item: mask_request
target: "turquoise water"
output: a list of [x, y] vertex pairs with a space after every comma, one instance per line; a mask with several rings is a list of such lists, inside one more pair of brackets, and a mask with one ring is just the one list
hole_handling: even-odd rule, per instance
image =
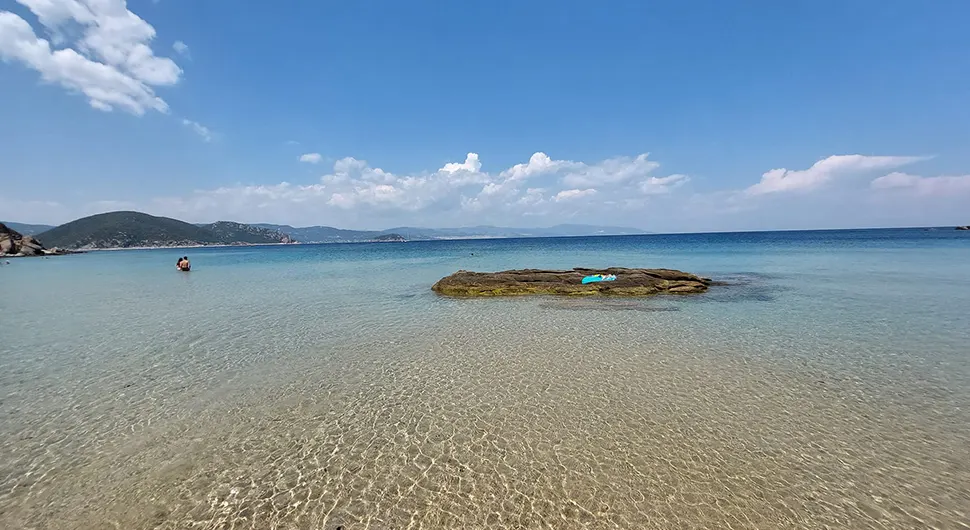
[[[694, 528], [966, 528], [970, 510], [970, 237], [966, 232], [915, 229], [458, 241], [99, 252], [46, 259], [20, 259], [0, 268], [3, 339], [0, 350], [0, 528]], [[533, 298], [481, 300], [446, 300], [429, 291], [434, 281], [459, 269], [558, 268], [612, 266], [677, 268], [725, 281], [705, 295], [628, 300]], [[194, 266], [190, 274], [174, 271], [176, 257], [188, 254]]]

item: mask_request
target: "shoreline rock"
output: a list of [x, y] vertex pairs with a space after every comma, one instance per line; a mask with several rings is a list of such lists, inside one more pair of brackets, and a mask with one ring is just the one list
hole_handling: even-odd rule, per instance
[[[604, 269], [575, 268], [571, 270], [553, 270], [523, 269], [486, 273], [461, 270], [436, 282], [432, 287], [433, 291], [444, 296], [467, 297], [517, 296], [526, 295], [608, 296], [639, 297], [660, 294], [692, 294], [706, 292], [712, 280], [681, 271], [669, 269], [644, 269], [612, 267]], [[615, 275], [617, 280], [611, 281], [582, 284], [583, 277], [594, 274]]]
[[0, 224], [0, 256], [7, 258], [12, 257], [28, 257], [73, 254], [77, 252], [55, 248], [49, 249], [45, 248], [41, 242], [31, 236], [25, 236], [1, 223]]
[[43, 255], [45, 250], [42, 244], [31, 236], [25, 236], [1, 223], [0, 224], [0, 256], [11, 257]]

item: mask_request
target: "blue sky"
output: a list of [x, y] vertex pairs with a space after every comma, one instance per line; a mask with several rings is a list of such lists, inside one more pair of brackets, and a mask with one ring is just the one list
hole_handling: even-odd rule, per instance
[[970, 13], [967, 2], [834, 1], [557, 2], [291, 2], [275, 4], [207, 0], [0, 0], [0, 179], [11, 192], [0, 198], [0, 219], [54, 224], [103, 210], [132, 209], [194, 221], [231, 220], [365, 228], [491, 224], [531, 226], [565, 222], [622, 225], [666, 231], [965, 224], [970, 221], [970, 34], [964, 27]]

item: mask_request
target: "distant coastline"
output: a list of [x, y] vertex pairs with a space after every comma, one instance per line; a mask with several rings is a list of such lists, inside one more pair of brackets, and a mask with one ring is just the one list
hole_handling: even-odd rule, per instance
[[559, 239], [613, 237], [674, 236], [694, 236], [740, 234], [754, 235], [761, 234], [777, 234], [807, 232], [836, 232], [910, 230], [915, 231], [940, 231], [945, 234], [954, 231], [954, 226], [944, 226], [940, 227], [886, 227], [802, 229], [702, 232], [675, 232], [632, 234], [608, 234], [545, 236], [463, 236], [441, 237], [429, 239], [383, 240], [345, 240], [323, 241], [296, 241], [289, 243], [220, 244], [206, 244], [188, 245], [88, 248], [80, 249], [84, 252], [106, 251], [216, 248], [228, 248], [315, 245], [345, 245], [386, 243], [423, 243], [439, 241], [480, 241], [530, 239]]
[[101, 247], [81, 248], [80, 252], [106, 252], [132, 250], [152, 250], [175, 249], [221, 248], [236, 248], [251, 247], [274, 246], [289, 246], [302, 244], [297, 242], [291, 243], [255, 243], [233, 244], [204, 244], [182, 245], [137, 246], [119, 247]]
[[393, 240], [345, 240], [310, 242], [295, 241], [288, 243], [260, 243], [169, 245], [145, 246], [113, 247], [101, 247], [79, 248], [80, 252], [120, 251], [129, 250], [152, 250], [175, 249], [220, 248], [234, 248], [278, 246], [323, 245], [337, 245], [360, 244], [447, 241], [465, 241], [511, 239], [527, 239], [532, 237], [548, 239], [573, 237], [621, 237], [627, 235], [643, 235], [641, 234], [602, 234], [604, 235], [581, 236], [464, 236], [444, 237], [432, 239], [421, 239], [397, 241]]
[[109, 250], [175, 248], [197, 248], [215, 246], [236, 246], [304, 243], [309, 244], [396, 242], [416, 241], [550, 237], [579, 237], [605, 235], [639, 235], [647, 232], [632, 228], [585, 225], [560, 225], [544, 228], [508, 228], [483, 225], [459, 228], [424, 228], [404, 226], [382, 230], [358, 230], [342, 229], [326, 226], [294, 227], [287, 225], [241, 223], [232, 221], [221, 221], [205, 224], [194, 224], [176, 219], [131, 211], [118, 211], [89, 216], [58, 226], [9, 223], [49, 247], [83, 250]]
[[[506, 228], [485, 225], [459, 228], [424, 228], [404, 226], [382, 230], [361, 230], [343, 229], [327, 226], [293, 227], [288, 225], [252, 224], [224, 221], [206, 224], [193, 224], [170, 218], [153, 216], [139, 212], [119, 211], [85, 217], [59, 226], [7, 223], [12, 227], [24, 229], [23, 236], [29, 236], [46, 248], [56, 248], [65, 251], [188, 249], [212, 247], [217, 248], [266, 245], [376, 243], [546, 238], [597, 237], [739, 233], [751, 234], [777, 232], [901, 229], [953, 230], [955, 226], [921, 227], [872, 227], [674, 232], [655, 233], [633, 228], [586, 225], [557, 225], [545, 228]], [[957, 225], [955, 230], [967, 230], [966, 225]]]

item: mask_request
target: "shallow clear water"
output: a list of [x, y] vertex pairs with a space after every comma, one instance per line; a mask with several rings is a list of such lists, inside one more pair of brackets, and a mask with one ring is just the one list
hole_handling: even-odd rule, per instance
[[[105, 252], [45, 259], [21, 259], [0, 268], [5, 293], [0, 299], [0, 528], [809, 528], [969, 528], [970, 495], [970, 234], [952, 231], [882, 230], [469, 241]], [[457, 270], [611, 265], [679, 268], [730, 282], [700, 296], [621, 300], [540, 298], [468, 300], [441, 299], [428, 289], [435, 280]], [[193, 260], [191, 274], [174, 271], [175, 259], [185, 253]]]

